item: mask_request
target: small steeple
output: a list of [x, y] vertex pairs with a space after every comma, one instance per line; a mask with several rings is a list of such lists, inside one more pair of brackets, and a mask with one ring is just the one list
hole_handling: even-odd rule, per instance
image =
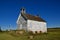
[[37, 18], [38, 17], [41, 15], [37, 14]]
[[26, 13], [25, 8], [23, 6], [21, 9], [21, 13]]

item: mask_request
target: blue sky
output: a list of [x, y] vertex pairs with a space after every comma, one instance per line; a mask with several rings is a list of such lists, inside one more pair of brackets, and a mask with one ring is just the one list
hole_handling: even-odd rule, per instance
[[8, 25], [9, 26], [11, 23], [11, 27], [10, 28], [15, 29], [17, 28], [17, 24], [16, 23], [18, 16], [20, 12], [20, 8], [23, 7], [25, 7], [27, 13], [34, 15], [35, 15], [39, 14], [40, 16], [41, 17], [45, 20], [47, 21], [47, 26], [50, 27], [60, 27], [60, 0], [0, 0], [0, 25], [2, 28], [3, 29], [9, 29]]

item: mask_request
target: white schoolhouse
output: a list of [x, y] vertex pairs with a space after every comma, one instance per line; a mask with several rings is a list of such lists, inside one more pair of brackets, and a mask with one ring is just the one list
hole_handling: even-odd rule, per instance
[[47, 32], [47, 25], [46, 21], [42, 19], [42, 18], [38, 16], [34, 16], [26, 13], [26, 10], [23, 8], [22, 7], [19, 15], [19, 16], [17, 20], [17, 25], [19, 30], [23, 30], [22, 29], [29, 32], [30, 31], [34, 32], [35, 34], [35, 32], [39, 33], [40, 32], [44, 33]]

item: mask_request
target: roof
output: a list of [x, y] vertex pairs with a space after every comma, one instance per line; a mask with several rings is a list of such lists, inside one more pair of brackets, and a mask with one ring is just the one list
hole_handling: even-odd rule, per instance
[[20, 14], [24, 17], [25, 20], [30, 19], [28, 20], [33, 20], [43, 22], [47, 22], [40, 17], [36, 16], [34, 16], [29, 14], [23, 13]]

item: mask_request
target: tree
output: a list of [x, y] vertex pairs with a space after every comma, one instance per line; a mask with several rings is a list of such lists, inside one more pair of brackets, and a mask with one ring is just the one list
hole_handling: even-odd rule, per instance
[[0, 25], [0, 32], [2, 32], [1, 27]]

